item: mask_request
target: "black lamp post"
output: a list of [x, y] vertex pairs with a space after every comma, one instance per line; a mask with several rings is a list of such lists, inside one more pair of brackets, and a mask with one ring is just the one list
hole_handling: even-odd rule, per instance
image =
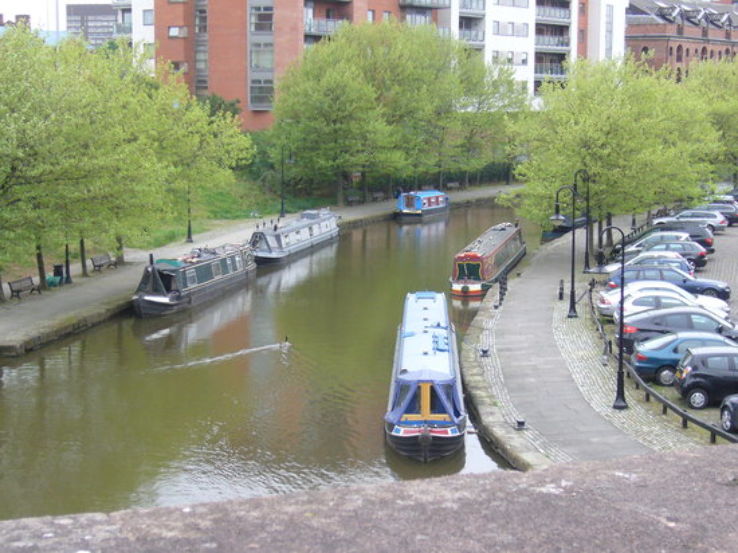
[[560, 213], [559, 193], [563, 190], [567, 190], [571, 192], [572, 198], [572, 217], [571, 222], [572, 226], [571, 231], [572, 235], [571, 250], [571, 279], [569, 309], [568, 318], [574, 318], [578, 317], [576, 309], [575, 286], [575, 227], [574, 223], [576, 211], [576, 199], [578, 195], [575, 186], [564, 185], [556, 191], [555, 204], [555, 214], [550, 219], [556, 224], [560, 224], [564, 221], [564, 217]]
[[619, 316], [618, 358], [616, 396], [612, 408], [620, 410], [628, 408], [624, 393], [623, 347], [624, 319], [624, 292], [625, 282], [624, 278], [625, 262], [625, 234], [622, 229], [616, 226], [608, 226], [600, 231], [600, 239], [603, 233], [609, 230], [615, 230], [621, 234], [621, 246], [620, 250], [621, 254], [620, 267], [620, 293]]
[[574, 175], [573, 186], [575, 191], [578, 192], [577, 184], [579, 178], [586, 185], [585, 192], [585, 229], [586, 227], [585, 240], [584, 267], [584, 272], [590, 272], [590, 266], [589, 238], [590, 230], [590, 188], [589, 184], [590, 180], [588, 172], [584, 169], [578, 169]]
[[186, 243], [193, 243], [192, 231], [191, 218], [191, 200], [190, 185], [188, 181], [187, 188], [187, 232]]

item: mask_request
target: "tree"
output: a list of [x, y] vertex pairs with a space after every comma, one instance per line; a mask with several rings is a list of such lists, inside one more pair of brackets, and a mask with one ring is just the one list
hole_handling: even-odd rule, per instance
[[716, 133], [706, 115], [699, 110], [699, 104], [664, 71], [657, 72], [629, 58], [622, 61], [607, 61], [596, 63], [582, 60], [570, 66], [566, 84], [547, 82], [540, 89], [540, 109], [529, 114], [516, 130], [517, 152], [527, 155], [527, 160], [518, 167], [517, 175], [527, 183], [520, 196], [521, 215], [544, 224], [551, 213], [555, 193], [560, 186], [572, 183], [576, 170], [585, 169], [590, 177], [590, 195], [593, 215], [600, 218], [609, 213], [630, 213], [659, 204], [679, 200], [690, 200], [704, 193], [700, 185], [710, 180], [716, 148]]

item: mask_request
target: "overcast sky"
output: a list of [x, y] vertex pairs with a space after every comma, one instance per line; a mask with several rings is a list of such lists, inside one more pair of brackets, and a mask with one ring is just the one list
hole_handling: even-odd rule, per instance
[[27, 14], [31, 16], [31, 25], [34, 29], [39, 28], [46, 30], [57, 30], [57, 6], [58, 8], [58, 26], [59, 30], [66, 30], [66, 4], [75, 4], [107, 3], [105, 0], [0, 0], [0, 14], [3, 14], [5, 21], [14, 20], [16, 15], [21, 14]]

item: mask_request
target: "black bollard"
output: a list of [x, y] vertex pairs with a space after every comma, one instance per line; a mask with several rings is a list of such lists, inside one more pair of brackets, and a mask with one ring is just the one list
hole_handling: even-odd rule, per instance
[[565, 280], [561, 279], [559, 284], [558, 297], [559, 300], [563, 300], [564, 296], [564, 281]]

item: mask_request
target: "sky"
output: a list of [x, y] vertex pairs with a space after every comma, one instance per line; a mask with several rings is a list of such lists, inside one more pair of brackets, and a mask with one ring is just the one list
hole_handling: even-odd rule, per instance
[[27, 14], [31, 16], [31, 27], [35, 29], [39, 28], [45, 30], [53, 31], [57, 30], [57, 6], [58, 8], [58, 30], [66, 30], [66, 4], [79, 4], [106, 3], [106, 0], [0, 0], [0, 14], [3, 14], [5, 21], [14, 20], [16, 15], [21, 14]]

